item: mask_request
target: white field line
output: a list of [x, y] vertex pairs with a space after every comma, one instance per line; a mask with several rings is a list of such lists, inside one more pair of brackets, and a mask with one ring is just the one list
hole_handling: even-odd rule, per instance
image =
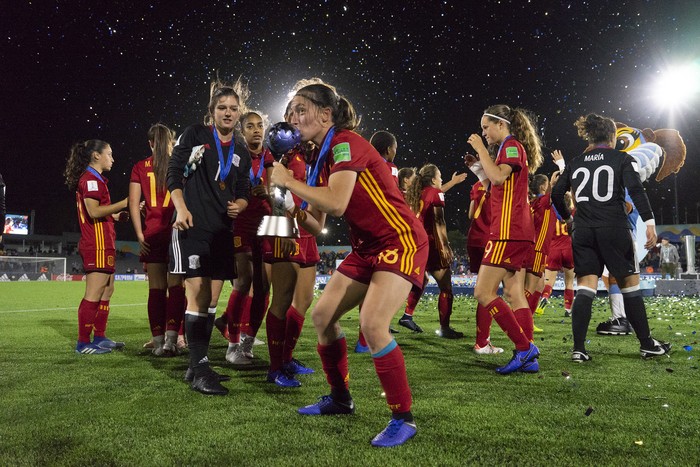
[[[45, 311], [77, 311], [77, 306], [73, 307], [53, 308], [30, 309], [10, 310], [0, 310], [0, 314], [7, 313], [23, 313]], [[143, 306], [147, 306], [147, 303], [136, 303], [134, 304], [110, 304], [110, 308], [128, 307]]]

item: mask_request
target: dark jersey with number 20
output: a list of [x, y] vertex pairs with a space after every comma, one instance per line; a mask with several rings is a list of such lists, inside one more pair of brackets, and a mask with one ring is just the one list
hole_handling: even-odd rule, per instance
[[569, 217], [570, 212], [564, 200], [564, 194], [571, 188], [573, 198], [576, 204], [575, 227], [629, 227], [625, 205], [625, 188], [627, 189], [643, 220], [646, 221], [654, 218], [649, 201], [635, 166], [636, 162], [629, 154], [607, 147], [596, 147], [574, 158], [567, 164], [552, 193], [552, 197], [556, 208], [565, 220]]

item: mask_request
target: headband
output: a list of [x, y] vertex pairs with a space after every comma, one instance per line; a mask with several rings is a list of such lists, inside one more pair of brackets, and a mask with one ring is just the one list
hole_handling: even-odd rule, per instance
[[482, 115], [487, 116], [503, 121], [509, 124], [510, 126], [511, 122], [510, 121], [502, 117], [489, 113], [485, 113]]

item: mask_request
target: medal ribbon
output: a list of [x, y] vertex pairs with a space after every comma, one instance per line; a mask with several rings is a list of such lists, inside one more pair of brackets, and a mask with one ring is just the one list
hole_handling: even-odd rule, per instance
[[264, 168], [265, 151], [263, 150], [260, 155], [260, 162], [259, 169], [256, 177], [252, 168], [252, 164], [251, 162], [250, 174], [250, 178], [251, 186], [256, 186], [260, 184]]
[[95, 169], [89, 166], [88, 166], [86, 170], [90, 172], [94, 175], [99, 179], [104, 182], [105, 180], [105, 178]]
[[229, 150], [228, 159], [224, 164], [224, 159], [222, 147], [221, 143], [219, 139], [217, 131], [215, 126], [213, 126], [213, 134], [216, 144], [219, 161], [219, 179], [222, 183], [228, 175], [232, 166], [233, 157], [234, 151], [234, 142], [232, 138]]
[[[307, 166], [307, 185], [313, 187], [317, 186], [318, 182], [319, 174], [324, 164], [330, 148], [331, 141], [334, 136], [335, 131], [335, 127], [331, 127], [328, 132], [323, 143], [313, 169], [309, 166]], [[303, 211], [308, 205], [307, 201], [303, 201], [301, 207]]]

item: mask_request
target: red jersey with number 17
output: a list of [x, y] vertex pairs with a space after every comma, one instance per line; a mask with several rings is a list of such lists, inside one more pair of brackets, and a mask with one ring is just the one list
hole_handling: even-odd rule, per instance
[[166, 187], [158, 187], [156, 183], [156, 178], [153, 169], [153, 155], [136, 163], [133, 168], [131, 173], [130, 182], [140, 184], [142, 195], [145, 200], [145, 208], [146, 212], [144, 234], [149, 237], [166, 232], [169, 234], [172, 229], [174, 206], [170, 199], [170, 193]]
[[88, 215], [84, 200], [89, 198], [97, 200], [101, 206], [112, 204], [107, 186], [108, 180], [101, 174], [88, 170], [83, 173], [78, 182], [76, 193], [76, 201], [81, 232], [81, 237], [79, 243], [79, 250], [95, 250], [97, 254], [97, 268], [114, 265], [99, 264], [101, 257], [103, 260], [105, 250], [115, 250], [116, 236], [114, 226], [114, 221], [111, 215], [105, 217], [94, 219]]
[[402, 271], [409, 276], [414, 272], [413, 258], [417, 250], [427, 244], [427, 236], [424, 229], [415, 215], [407, 205], [386, 162], [366, 140], [356, 133], [346, 130], [338, 130], [331, 141], [329, 150], [319, 182], [319, 186], [327, 186], [329, 175], [348, 169], [357, 173], [357, 179], [348, 205], [343, 215], [350, 228], [351, 239], [354, 249], [369, 254], [379, 254], [388, 245], [400, 244], [404, 246], [405, 258], [402, 259]]
[[418, 214], [418, 218], [422, 223], [428, 236], [429, 244], [431, 249], [438, 249], [441, 244], [437, 241], [438, 237], [434, 207], [445, 207], [444, 194], [441, 190], [431, 186], [426, 186], [421, 193], [420, 206], [420, 210]]
[[470, 223], [467, 235], [467, 246], [484, 247], [488, 242], [490, 226], [490, 193], [479, 180], [472, 187], [470, 194], [470, 201], [474, 203], [474, 213]]
[[557, 219], [552, 206], [551, 196], [549, 193], [544, 195], [539, 195], [531, 201], [531, 207], [535, 229], [535, 250], [547, 254], [550, 248], [551, 240], [554, 234], [555, 226]]
[[508, 164], [513, 170], [503, 184], [499, 185], [492, 184], [490, 192], [491, 221], [489, 235], [489, 240], [505, 240], [534, 242], [534, 228], [528, 200], [528, 167], [526, 150], [513, 136], [508, 136], [501, 145], [495, 161], [496, 165]]

